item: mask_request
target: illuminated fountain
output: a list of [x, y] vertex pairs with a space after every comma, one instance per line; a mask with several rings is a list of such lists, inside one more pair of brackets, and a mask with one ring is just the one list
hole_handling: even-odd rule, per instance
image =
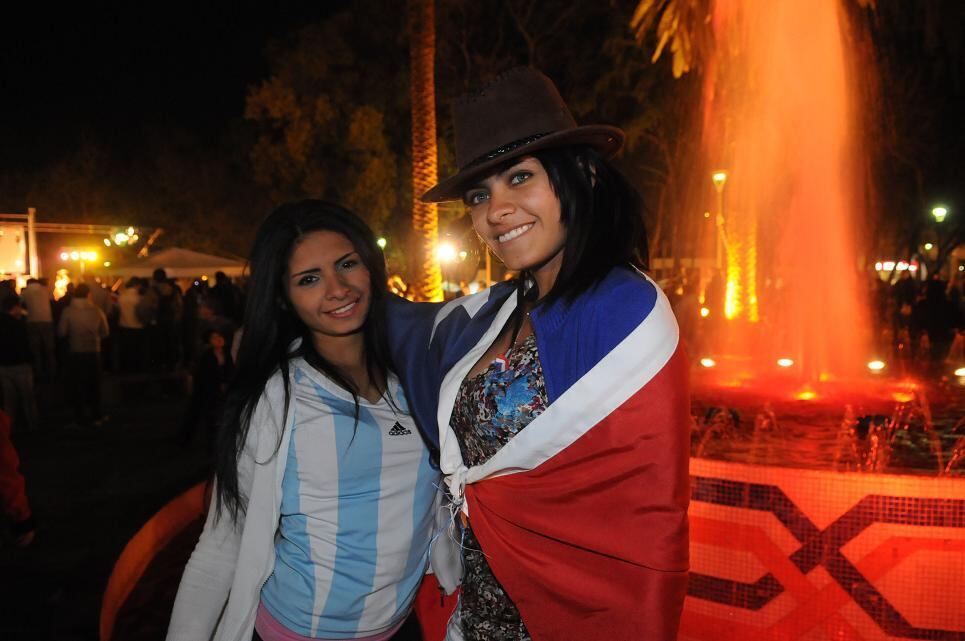
[[965, 481], [965, 398], [952, 386], [929, 387], [890, 375], [886, 361], [869, 368], [873, 356], [867, 307], [859, 281], [860, 229], [864, 223], [858, 118], [856, 64], [848, 59], [851, 44], [841, 0], [716, 0], [711, 4], [714, 51], [704, 70], [702, 125], [705, 176], [712, 175], [718, 204], [714, 251], [726, 285], [714, 298], [723, 302], [704, 324], [714, 329], [703, 337], [694, 379], [694, 430], [692, 446], [691, 575], [679, 639], [683, 641], [739, 639], [964, 639], [965, 631]]
[[718, 227], [725, 280], [724, 312], [728, 321], [714, 342], [723, 375], [745, 379], [766, 377], [778, 359], [791, 361], [783, 376], [811, 383], [852, 379], [862, 374], [869, 352], [868, 318], [858, 279], [856, 226], [863, 221], [855, 148], [857, 128], [852, 124], [859, 111], [854, 92], [848, 92], [847, 65], [837, 0], [806, 2], [773, 2], [769, 0], [716, 0], [712, 23], [717, 45], [704, 77], [703, 133], [706, 158], [720, 170], [713, 175], [720, 200]]

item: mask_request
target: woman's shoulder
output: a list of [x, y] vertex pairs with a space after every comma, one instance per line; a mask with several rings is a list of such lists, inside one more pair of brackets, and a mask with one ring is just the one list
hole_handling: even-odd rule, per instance
[[646, 318], [654, 309], [658, 299], [662, 295], [657, 285], [644, 273], [630, 267], [618, 267], [613, 269], [596, 285], [579, 297], [578, 304], [581, 317], [589, 319], [600, 319], [607, 324], [622, 319], [635, 324]]

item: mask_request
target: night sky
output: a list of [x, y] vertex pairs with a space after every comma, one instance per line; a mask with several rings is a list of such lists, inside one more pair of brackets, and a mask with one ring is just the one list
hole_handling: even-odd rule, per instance
[[323, 18], [347, 3], [323, 1], [257, 3], [240, 1], [232, 3], [128, 3], [111, 6], [105, 3], [79, 3], [68, 9], [53, 3], [27, 13], [5, 14], [0, 49], [0, 171], [33, 169], [49, 163], [76, 145], [80, 137], [88, 134], [119, 148], [137, 144], [138, 133], [151, 125], [173, 125], [203, 137], [215, 137], [226, 123], [242, 116], [247, 88], [267, 75], [264, 51], [268, 42], [312, 21]]
[[[0, 44], [0, 173], [35, 171], [58, 161], [88, 135], [114, 151], [136, 150], [142, 135], [153, 128], [181, 128], [202, 141], [214, 143], [230, 123], [241, 119], [247, 90], [267, 75], [265, 50], [267, 43], [307, 23], [319, 20], [348, 5], [348, 0], [299, 2], [171, 3], [78, 3], [69, 8], [52, 3], [14, 14], [6, 7]], [[919, 89], [933, 107], [930, 141], [923, 173], [925, 191], [937, 198], [965, 202], [962, 167], [965, 162], [965, 131], [960, 122], [965, 106], [965, 79], [946, 76], [959, 70], [942, 69], [911, 46], [904, 64], [935, 70], [945, 76], [931, 78]], [[400, 11], [400, 28], [404, 28], [403, 1], [386, 2], [387, 10]], [[0, 210], [20, 207], [21, 203], [5, 203], [0, 193]], [[961, 46], [960, 35], [947, 41]], [[955, 11], [957, 25], [965, 12]]]

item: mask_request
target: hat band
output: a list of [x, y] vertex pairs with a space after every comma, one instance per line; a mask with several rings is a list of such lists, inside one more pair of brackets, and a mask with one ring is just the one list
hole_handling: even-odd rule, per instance
[[478, 157], [465, 165], [462, 169], [466, 170], [510, 152], [521, 147], [529, 144], [553, 132], [544, 132], [523, 138], [509, 143]]

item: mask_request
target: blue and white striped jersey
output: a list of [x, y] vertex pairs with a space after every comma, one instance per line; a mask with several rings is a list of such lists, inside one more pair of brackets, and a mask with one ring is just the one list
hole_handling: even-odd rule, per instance
[[374, 404], [361, 399], [357, 425], [352, 396], [300, 359], [294, 362], [292, 397], [294, 420], [282, 488], [280, 527], [276, 539], [275, 569], [261, 590], [261, 602], [276, 620], [298, 634], [315, 638], [336, 639], [370, 636], [383, 632], [407, 614], [426, 568], [433, 523], [432, 507], [438, 483], [438, 471], [431, 468], [428, 451], [408, 412], [406, 400], [395, 376], [390, 379], [388, 392], [396, 403], [394, 408], [384, 399]]

